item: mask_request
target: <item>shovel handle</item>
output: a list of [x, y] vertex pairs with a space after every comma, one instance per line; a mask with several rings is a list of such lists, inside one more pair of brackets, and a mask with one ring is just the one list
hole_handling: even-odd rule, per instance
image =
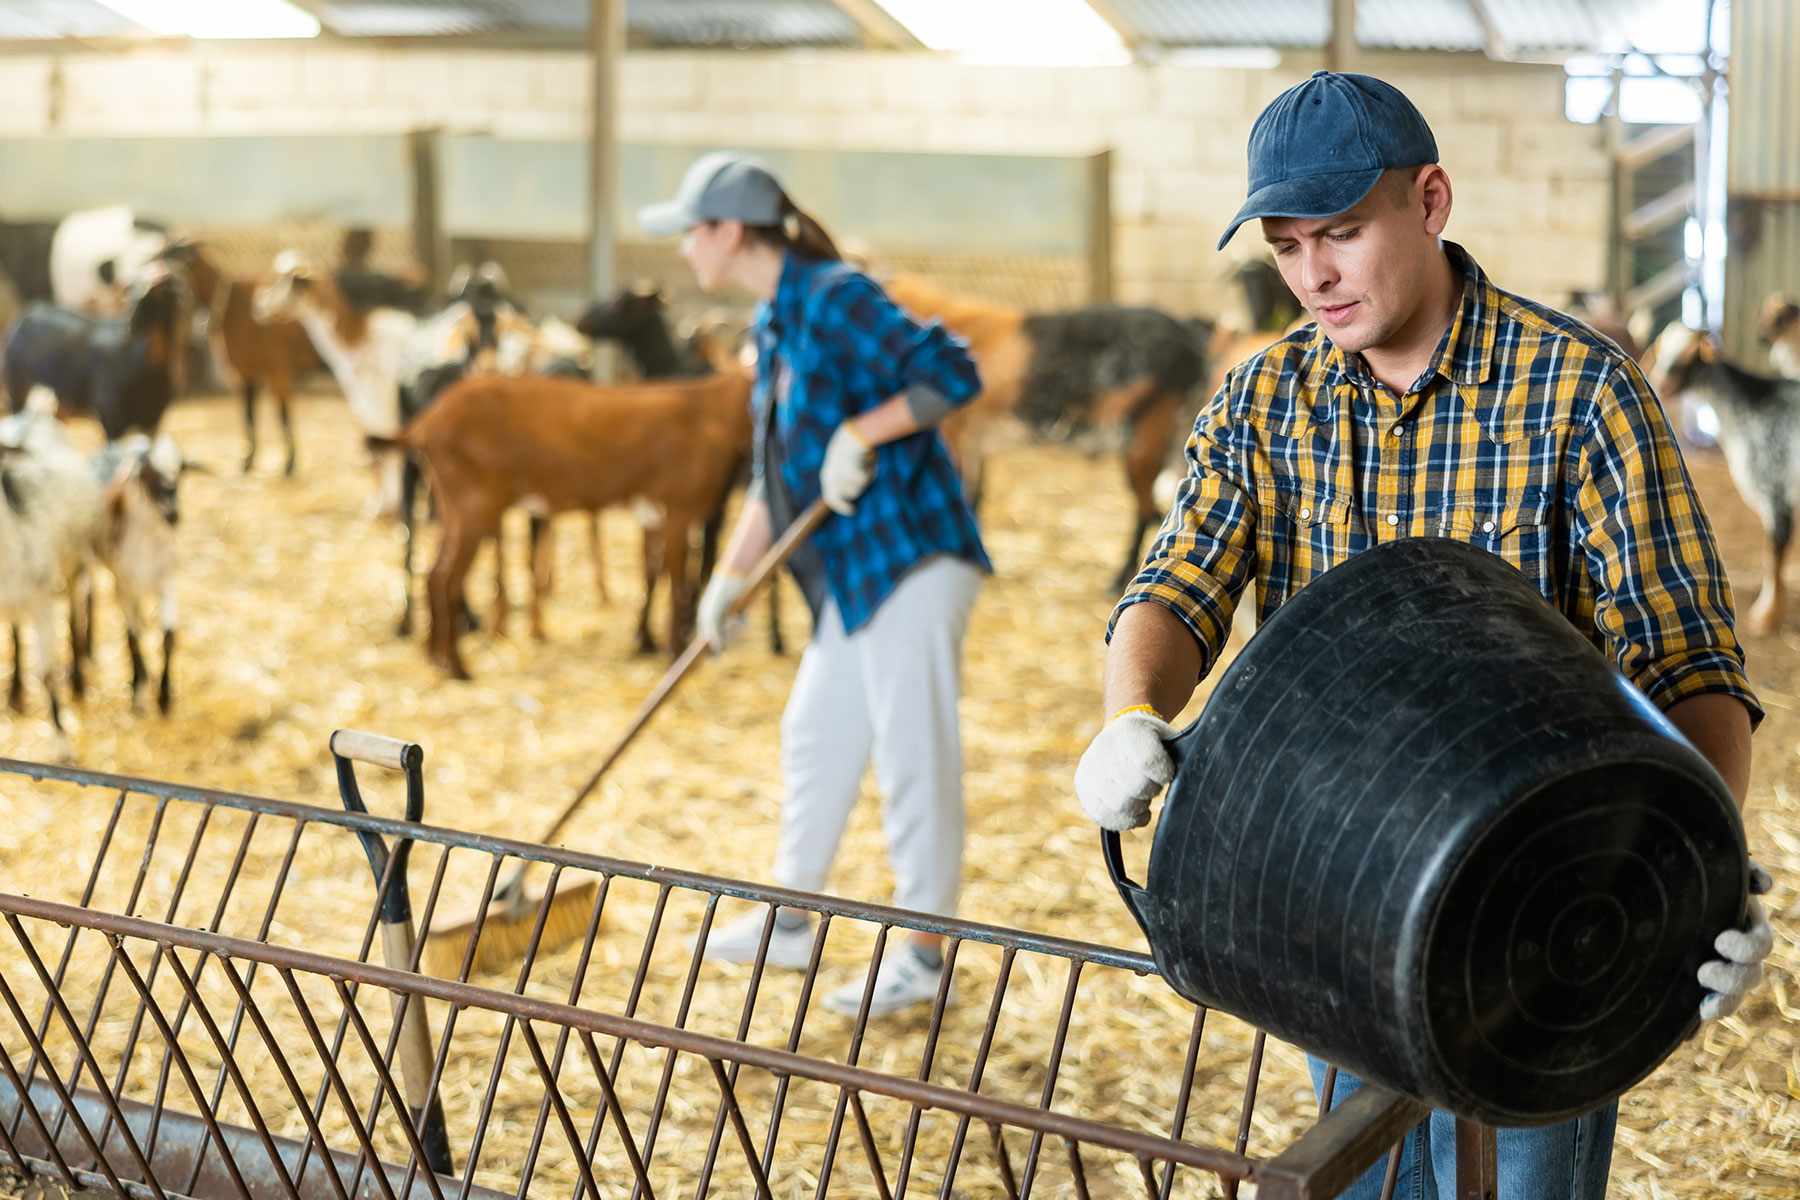
[[422, 765], [423, 752], [419, 745], [391, 737], [354, 729], [338, 729], [330, 736], [329, 747], [332, 753], [340, 757], [395, 770], [414, 771]]
[[[549, 826], [538, 841], [548, 844], [554, 839], [661, 705], [712, 646], [710, 639], [695, 637], [643, 703], [623, 734], [582, 788]], [[816, 500], [791, 523], [776, 542], [766, 551], [747, 578], [744, 589], [729, 610], [729, 616], [740, 613], [774, 574], [819, 527], [831, 513], [821, 499]]]

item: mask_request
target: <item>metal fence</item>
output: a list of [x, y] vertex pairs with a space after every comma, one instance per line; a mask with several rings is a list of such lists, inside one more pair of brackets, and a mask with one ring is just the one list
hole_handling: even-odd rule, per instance
[[[1178, 1001], [1143, 954], [390, 819], [109, 774], [0, 759], [0, 798], [14, 823], [55, 825], [46, 854], [79, 847], [74, 860], [12, 865], [0, 882], [0, 1154], [25, 1173], [136, 1197], [243, 1196], [312, 1200], [525, 1196], [987, 1197], [1232, 1196], [1248, 1181], [1266, 1198], [1334, 1195], [1423, 1115], [1417, 1103], [1366, 1087], [1314, 1124], [1274, 1130], [1256, 1108], [1266, 1038], [1217, 1036], [1230, 1019]], [[481, 913], [505, 871], [529, 861], [543, 895], [528, 944], [504, 977], [437, 978], [420, 971], [422, 942], [403, 962], [380, 962], [378, 909], [410, 873], [421, 929], [456, 909]], [[711, 963], [697, 949], [722, 914], [748, 908], [771, 925], [778, 905], [816, 916], [811, 962], [801, 971]], [[915, 1016], [868, 1017], [866, 992], [883, 955], [907, 929], [943, 934], [947, 968], [935, 1003]], [[552, 894], [584, 896], [583, 934], [562, 948], [539, 945]], [[370, 871], [357, 846], [360, 834], [415, 843], [411, 870]], [[863, 1013], [843, 1019], [816, 1003], [826, 983], [865, 980]], [[1463, 1159], [1473, 1196], [1492, 1178], [1492, 1136]], [[427, 1064], [407, 1063], [402, 1037], [424, 1015]]]

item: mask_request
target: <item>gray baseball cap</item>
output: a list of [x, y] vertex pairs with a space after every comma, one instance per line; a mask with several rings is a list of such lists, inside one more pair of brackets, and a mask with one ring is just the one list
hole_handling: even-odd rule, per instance
[[673, 199], [641, 208], [637, 218], [644, 233], [656, 237], [678, 234], [706, 221], [739, 220], [754, 226], [769, 226], [781, 223], [784, 191], [769, 170], [756, 159], [740, 153], [725, 151], [705, 155], [690, 165]]

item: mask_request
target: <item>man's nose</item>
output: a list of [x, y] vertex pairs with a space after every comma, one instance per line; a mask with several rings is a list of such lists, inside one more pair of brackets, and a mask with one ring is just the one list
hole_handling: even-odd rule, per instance
[[1315, 295], [1330, 290], [1339, 279], [1331, 254], [1320, 248], [1303, 246], [1300, 251], [1302, 256], [1300, 281], [1308, 294]]

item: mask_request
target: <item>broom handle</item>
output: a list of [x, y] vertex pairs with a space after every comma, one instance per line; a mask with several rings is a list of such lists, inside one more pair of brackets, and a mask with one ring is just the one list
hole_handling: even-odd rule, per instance
[[[553, 840], [661, 705], [712, 645], [709, 638], [695, 637], [642, 705], [624, 733], [593, 774], [539, 840], [547, 844]], [[749, 576], [743, 590], [727, 611], [727, 619], [739, 615], [757, 595], [762, 587], [830, 514], [821, 498], [815, 501], [791, 523], [778, 540], [766, 551]]]

